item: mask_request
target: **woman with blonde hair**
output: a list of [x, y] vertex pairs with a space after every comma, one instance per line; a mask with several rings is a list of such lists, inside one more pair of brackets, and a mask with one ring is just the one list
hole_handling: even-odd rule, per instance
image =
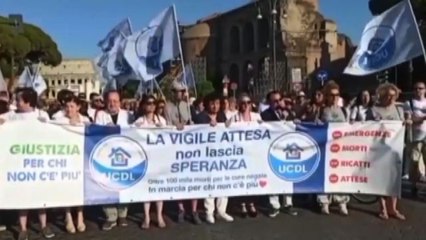
[[[410, 125], [412, 124], [411, 117], [409, 116], [404, 116], [404, 111], [402, 106], [396, 105], [396, 100], [398, 99], [400, 91], [394, 84], [384, 83], [378, 87], [376, 92], [377, 96], [377, 100], [376, 104], [367, 111], [366, 116], [366, 121], [379, 121], [383, 120], [390, 121], [401, 121], [405, 124]], [[400, 220], [405, 220], [405, 216], [398, 211], [397, 207], [397, 203], [398, 199], [395, 195], [391, 197], [380, 197], [380, 203], [381, 211], [379, 215], [381, 219], [387, 220], [390, 216]]]

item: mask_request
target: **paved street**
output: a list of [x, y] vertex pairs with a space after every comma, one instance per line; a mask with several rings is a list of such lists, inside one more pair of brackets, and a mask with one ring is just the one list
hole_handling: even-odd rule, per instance
[[[93, 215], [102, 215], [95, 213], [100, 210], [91, 208], [88, 218], [88, 230], [85, 234], [68, 235], [63, 231], [59, 217], [55, 221], [54, 230], [58, 234], [57, 239], [66, 240], [76, 239], [83, 240], [102, 239], [106, 240], [119, 239], [133, 240], [140, 239], [148, 239], [155, 240], [165, 239], [186, 240], [190, 239], [199, 240], [232, 240], [236, 239], [255, 240], [260, 239], [264, 240], [271, 239], [325, 239], [329, 240], [336, 239], [363, 239], [384, 239], [388, 240], [393, 239], [425, 239], [426, 231], [424, 224], [426, 220], [425, 201], [405, 199], [402, 202], [402, 211], [409, 219], [404, 222], [394, 220], [384, 221], [376, 217], [377, 205], [363, 205], [352, 202], [349, 217], [344, 217], [334, 214], [328, 217], [320, 215], [316, 212], [306, 209], [300, 209], [300, 216], [292, 217], [282, 214], [275, 219], [270, 219], [262, 215], [256, 219], [238, 219], [232, 224], [220, 222], [215, 225], [194, 226], [189, 224], [178, 225], [168, 218], [168, 228], [163, 230], [153, 227], [147, 231], [142, 231], [138, 226], [142, 216], [134, 204], [131, 212], [136, 214], [130, 217], [130, 226], [126, 228], [116, 228], [109, 232], [102, 232], [94, 222], [101, 219], [94, 219]], [[11, 231], [0, 233], [0, 240], [13, 239], [13, 231], [17, 229], [14, 224]], [[31, 239], [41, 239], [40, 235], [35, 231], [31, 231]], [[10, 216], [8, 220], [17, 218]]]

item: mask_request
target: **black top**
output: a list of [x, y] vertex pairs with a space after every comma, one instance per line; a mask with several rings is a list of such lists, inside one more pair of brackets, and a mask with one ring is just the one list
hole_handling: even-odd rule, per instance
[[117, 124], [118, 116], [118, 114], [114, 114], [116, 115], [111, 115], [111, 118], [114, 124]]
[[271, 108], [269, 108], [267, 109], [261, 113], [261, 117], [263, 121], [267, 122], [268, 121], [279, 121], [284, 120], [291, 121], [295, 119], [294, 114], [287, 110], [283, 110], [287, 113], [286, 116], [283, 114], [280, 115], [279, 112]]
[[[198, 114], [197, 114], [193, 120], [195, 124], [209, 124], [211, 121], [211, 119], [207, 112], [204, 111]], [[224, 112], [220, 111], [217, 115], [216, 120], [217, 123], [223, 123], [227, 121], [226, 116]]]

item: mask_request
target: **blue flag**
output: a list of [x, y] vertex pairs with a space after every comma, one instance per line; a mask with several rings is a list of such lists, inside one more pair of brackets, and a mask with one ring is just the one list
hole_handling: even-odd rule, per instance
[[123, 54], [126, 38], [132, 34], [131, 25], [129, 19], [126, 19], [121, 22], [110, 31], [105, 38], [98, 43], [98, 45], [102, 51], [101, 57], [100, 55], [97, 60], [97, 64], [102, 70], [102, 77], [108, 81], [117, 80], [123, 85], [127, 82], [128, 79], [132, 77], [133, 72], [131, 68], [124, 58]]
[[359, 45], [344, 73], [352, 75], [362, 76], [379, 72], [415, 58], [424, 54], [424, 49], [414, 14], [409, 0], [404, 0], [380, 15], [375, 17], [366, 25]]
[[126, 19], [122, 21], [117, 25], [108, 33], [106, 37], [99, 42], [98, 45], [102, 50], [104, 52], [109, 52], [117, 43], [121, 41], [121, 37], [126, 37], [131, 35], [132, 31], [131, 24], [129, 19]]
[[124, 51], [124, 57], [138, 77], [146, 81], [152, 80], [163, 72], [162, 64], [167, 61], [174, 59], [179, 55], [179, 36], [175, 14], [174, 5], [164, 10], [149, 23], [148, 27], [139, 32], [138, 32], [127, 38], [127, 39]]

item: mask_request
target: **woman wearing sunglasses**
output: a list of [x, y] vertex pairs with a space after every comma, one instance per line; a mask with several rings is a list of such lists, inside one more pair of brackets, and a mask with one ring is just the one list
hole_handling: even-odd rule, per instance
[[[411, 116], [405, 116], [402, 106], [396, 106], [396, 100], [398, 99], [400, 90], [393, 84], [386, 83], [381, 85], [377, 89], [377, 103], [371, 108], [367, 111], [366, 116], [366, 121], [379, 121], [383, 120], [390, 121], [401, 121], [408, 125], [412, 125]], [[397, 206], [398, 198], [393, 196], [391, 197], [380, 197], [380, 203], [381, 211], [379, 215], [381, 219], [385, 220], [389, 219], [390, 216], [400, 220], [405, 220], [405, 216], [398, 211]]]
[[[145, 128], [154, 127], [159, 127], [166, 126], [166, 120], [161, 116], [156, 113], [156, 104], [157, 102], [155, 97], [151, 95], [147, 95], [141, 100], [138, 111], [138, 116], [141, 116], [135, 121], [134, 125], [137, 127], [147, 127]], [[150, 225], [150, 210], [151, 202], [144, 202], [144, 220], [141, 226], [142, 229], [149, 229]], [[166, 224], [164, 220], [162, 212], [163, 212], [163, 201], [157, 201], [156, 204], [157, 212], [157, 216], [158, 226], [161, 228], [165, 228]]]
[[[234, 123], [241, 122], [256, 122], [261, 123], [262, 121], [260, 114], [252, 111], [252, 102], [248, 94], [243, 94], [239, 97], [238, 104], [238, 112], [231, 117], [231, 118], [227, 120], [226, 125], [229, 126], [233, 121]], [[241, 206], [241, 217], [246, 218], [249, 216], [253, 218], [257, 216], [257, 211], [255, 206], [255, 202], [256, 198], [249, 196], [240, 197], [236, 198], [238, 202]]]

